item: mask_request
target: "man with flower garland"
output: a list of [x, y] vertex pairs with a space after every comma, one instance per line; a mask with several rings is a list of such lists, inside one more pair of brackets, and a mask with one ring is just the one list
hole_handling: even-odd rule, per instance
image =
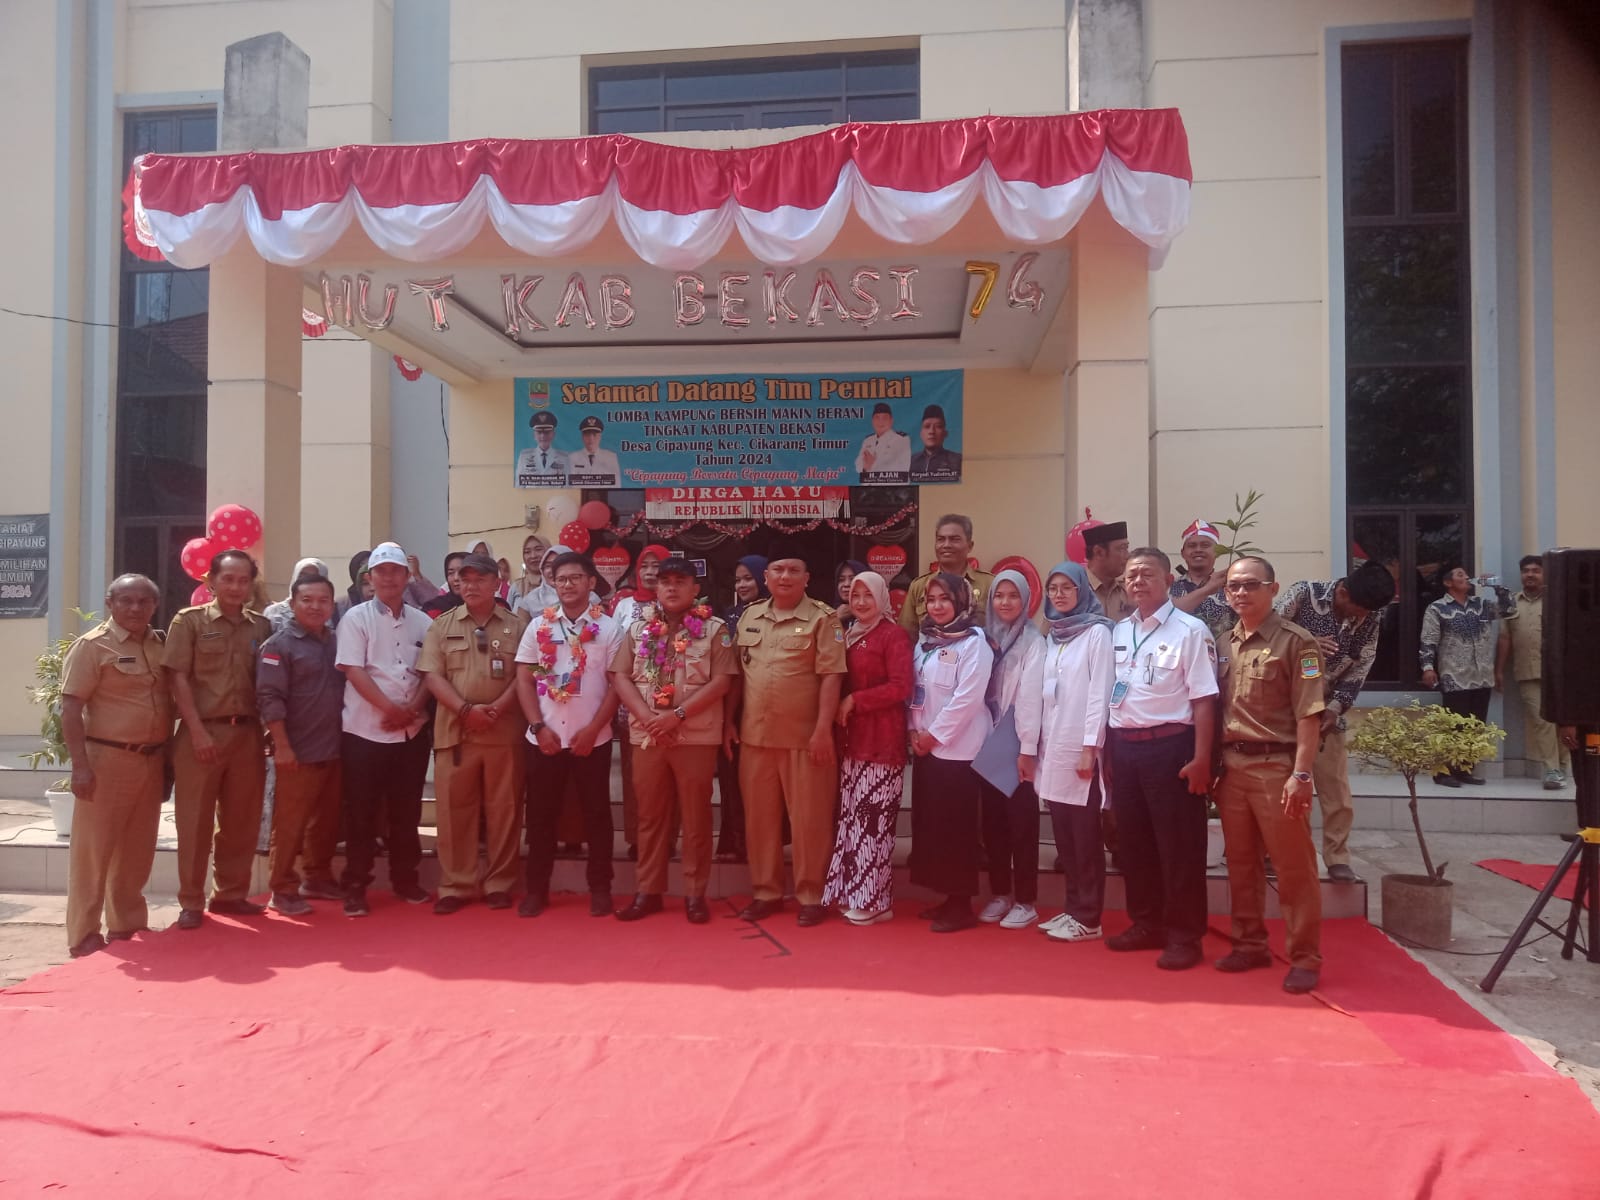
[[548, 905], [559, 818], [570, 778], [575, 784], [584, 824], [591, 917], [611, 916], [613, 830], [610, 807], [613, 718], [619, 702], [608, 673], [622, 631], [591, 597], [598, 574], [589, 556], [568, 551], [555, 558], [551, 570], [559, 604], [535, 612], [516, 653], [518, 698], [529, 725], [526, 737], [527, 893], [517, 908], [520, 916], [537, 917]]
[[613, 686], [629, 716], [629, 734], [633, 747], [633, 775], [638, 797], [638, 886], [632, 903], [615, 914], [621, 921], [635, 921], [662, 910], [671, 845], [674, 807], [681, 813], [683, 832], [682, 858], [686, 919], [695, 924], [708, 923], [711, 914], [705, 898], [712, 858], [711, 794], [722, 737], [724, 699], [739, 669], [731, 634], [705, 601], [696, 599], [697, 583], [690, 562], [673, 555], [660, 563], [654, 602], [645, 603], [621, 638], [611, 665]]

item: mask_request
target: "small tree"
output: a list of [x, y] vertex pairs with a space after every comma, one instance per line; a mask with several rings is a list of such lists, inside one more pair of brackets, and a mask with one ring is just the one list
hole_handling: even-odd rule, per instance
[[1447, 863], [1433, 864], [1419, 817], [1416, 784], [1417, 776], [1470, 769], [1477, 763], [1493, 757], [1506, 732], [1475, 717], [1454, 713], [1438, 705], [1421, 706], [1415, 699], [1406, 707], [1382, 707], [1367, 711], [1348, 744], [1350, 752], [1364, 765], [1387, 768], [1403, 776], [1409, 791], [1409, 806], [1428, 881], [1435, 885], [1443, 884]]
[[[40, 749], [23, 755], [29, 761], [31, 770], [38, 770], [41, 763], [50, 766], [67, 766], [70, 757], [62, 726], [61, 709], [64, 660], [77, 635], [64, 635], [41, 651], [36, 660], [35, 685], [30, 688], [33, 700], [44, 707], [40, 730], [42, 744]], [[74, 608], [73, 612], [84, 625], [91, 624], [96, 620], [96, 613], [86, 613]], [[59, 791], [67, 789], [69, 781], [62, 779], [53, 784], [51, 790]]]
[[1234, 500], [1235, 510], [1234, 517], [1217, 522], [1231, 534], [1231, 541], [1217, 545], [1217, 553], [1227, 553], [1229, 565], [1241, 555], [1261, 555], [1261, 548], [1251, 541], [1246, 531], [1256, 526], [1259, 522], [1258, 505], [1265, 496], [1252, 488], [1242, 500], [1236, 492]]

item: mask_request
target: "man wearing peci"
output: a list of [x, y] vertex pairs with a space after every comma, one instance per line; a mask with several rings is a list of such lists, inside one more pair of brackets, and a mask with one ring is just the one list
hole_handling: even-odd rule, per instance
[[618, 457], [613, 451], [602, 449], [600, 443], [604, 427], [603, 423], [598, 417], [591, 415], [583, 418], [578, 426], [584, 447], [567, 455], [570, 487], [614, 488], [619, 486], [620, 468]]
[[1127, 523], [1119, 521], [1092, 527], [1084, 531], [1085, 563], [1093, 590], [1107, 617], [1115, 623], [1132, 611], [1133, 606], [1121, 577], [1130, 557]]
[[920, 432], [923, 448], [910, 462], [911, 479], [918, 481], [960, 480], [963, 456], [958, 452], [945, 449], [944, 444], [948, 435], [946, 416], [941, 405], [933, 404], [926, 407], [922, 415]]
[[558, 422], [555, 414], [542, 410], [534, 413], [530, 419], [535, 445], [519, 454], [516, 469], [516, 482], [518, 487], [547, 486], [566, 486], [568, 470], [568, 455], [552, 446]]
[[879, 402], [874, 407], [872, 417], [873, 432], [864, 439], [854, 464], [864, 483], [891, 483], [904, 482], [908, 479], [911, 465], [910, 441], [908, 436], [893, 428], [893, 410], [887, 403]]

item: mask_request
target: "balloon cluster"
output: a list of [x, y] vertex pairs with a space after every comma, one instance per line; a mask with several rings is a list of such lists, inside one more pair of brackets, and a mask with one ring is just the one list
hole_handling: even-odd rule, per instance
[[213, 511], [207, 521], [207, 536], [189, 539], [180, 552], [180, 562], [185, 573], [200, 583], [190, 598], [192, 604], [207, 603], [213, 596], [205, 583], [214, 555], [229, 550], [241, 550], [256, 558], [263, 535], [262, 520], [254, 511], [241, 504], [223, 504]]

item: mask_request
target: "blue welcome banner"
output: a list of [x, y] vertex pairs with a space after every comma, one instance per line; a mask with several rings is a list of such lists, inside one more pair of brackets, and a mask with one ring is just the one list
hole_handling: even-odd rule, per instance
[[959, 482], [961, 475], [963, 374], [945, 371], [789, 375], [743, 374], [696, 376], [518, 378], [515, 382], [515, 482], [518, 487], [593, 487], [638, 489], [687, 485], [780, 485], [889, 486]]

